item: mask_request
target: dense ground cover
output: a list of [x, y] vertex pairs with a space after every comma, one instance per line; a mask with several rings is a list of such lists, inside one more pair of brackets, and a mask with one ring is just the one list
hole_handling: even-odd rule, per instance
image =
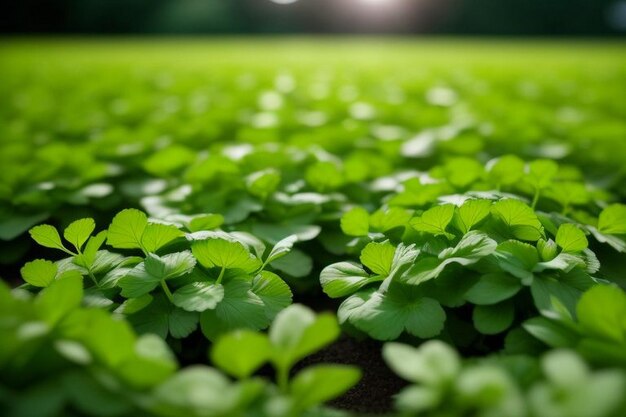
[[622, 273], [626, 249], [626, 57], [622, 44], [551, 44], [436, 41], [302, 39], [255, 41], [9, 41], [0, 46], [0, 276], [0, 410], [11, 416], [93, 415], [98, 416], [314, 416], [362, 413], [438, 416], [622, 416], [626, 411], [626, 281]]

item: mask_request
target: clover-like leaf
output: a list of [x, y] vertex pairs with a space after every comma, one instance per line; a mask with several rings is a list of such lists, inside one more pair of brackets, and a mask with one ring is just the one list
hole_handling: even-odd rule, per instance
[[269, 320], [273, 320], [278, 313], [292, 303], [293, 296], [289, 285], [277, 275], [268, 271], [261, 271], [252, 281], [251, 291], [263, 301], [265, 308], [266, 315]]
[[332, 298], [337, 298], [351, 294], [358, 290], [369, 283], [383, 280], [386, 277], [376, 276], [370, 276], [361, 266], [348, 262], [339, 262], [328, 266], [323, 269], [320, 275], [320, 282], [325, 293]]
[[481, 222], [490, 214], [490, 210], [492, 203], [490, 200], [478, 199], [469, 199], [463, 203], [463, 205], [456, 210], [453, 220], [453, 225], [464, 234], [470, 231], [473, 227]]
[[118, 213], [113, 219], [108, 229], [107, 238], [107, 243], [114, 248], [123, 249], [133, 249], [142, 248], [142, 236], [147, 225], [148, 221], [146, 214], [139, 210], [133, 209], [125, 209]]
[[369, 232], [369, 213], [363, 207], [354, 207], [342, 216], [340, 224], [343, 233], [350, 236], [367, 236]]
[[521, 240], [536, 241], [543, 236], [543, 227], [541, 223], [531, 207], [516, 199], [502, 199], [495, 203], [491, 208], [492, 214], [502, 221], [508, 228], [514, 237]]
[[36, 241], [39, 245], [50, 248], [57, 249], [68, 252], [62, 243], [61, 238], [56, 228], [50, 225], [45, 224], [43, 225], [35, 226], [29, 230], [29, 234], [31, 235], [32, 239]]
[[238, 241], [219, 238], [211, 238], [204, 240], [192, 242], [192, 252], [200, 264], [206, 268], [219, 267], [226, 269], [241, 269], [249, 273], [256, 271], [261, 265], [261, 261], [252, 254]]
[[211, 359], [213, 363], [221, 369], [240, 379], [247, 378], [262, 365], [270, 359], [272, 350], [268, 339], [265, 334], [255, 332], [247, 330], [237, 330], [221, 337], [213, 346], [211, 350]]
[[622, 204], [612, 204], [602, 210], [599, 217], [598, 224], [598, 230], [603, 233], [610, 234], [626, 234], [626, 205]]
[[265, 264], [269, 264], [278, 259], [288, 254], [292, 250], [293, 246], [298, 239], [296, 235], [290, 235], [275, 244], [265, 261]]
[[436, 300], [418, 295], [410, 287], [400, 289], [393, 289], [384, 293], [376, 290], [365, 290], [351, 296], [341, 304], [338, 314], [342, 323], [347, 321], [373, 338], [380, 340], [392, 340], [398, 338], [403, 331], [421, 338], [429, 338], [438, 335], [443, 328], [446, 316], [444, 310]]
[[411, 220], [411, 225], [415, 230], [436, 235], [443, 235], [447, 237], [454, 237], [450, 233], [446, 232], [446, 228], [450, 223], [454, 215], [455, 210], [455, 206], [450, 204], [442, 204], [444, 205], [435, 206], [425, 211], [422, 215]]
[[344, 365], [317, 365], [306, 368], [296, 375], [291, 383], [291, 388], [290, 393], [297, 410], [305, 410], [335, 398], [341, 395], [358, 382], [361, 376], [361, 372], [356, 367]]
[[361, 263], [370, 269], [375, 274], [383, 276], [387, 276], [390, 273], [396, 249], [388, 240], [384, 242], [369, 242], [363, 249], [360, 256]]
[[168, 225], [155, 223], [146, 225], [141, 236], [141, 245], [146, 251], [154, 253], [169, 243], [184, 235], [179, 229], [172, 225]]
[[497, 244], [494, 240], [488, 237], [485, 233], [478, 231], [471, 231], [464, 236], [455, 247], [448, 248], [440, 252], [437, 258], [433, 257], [418, 258], [417, 262], [399, 276], [398, 280], [407, 284], [416, 285], [437, 277], [444, 269], [448, 264], [457, 263], [464, 266], [473, 264], [492, 253], [496, 250]]
[[74, 246], [76, 250], [80, 252], [84, 244], [93, 232], [95, 229], [95, 221], [91, 218], [85, 218], [72, 222], [64, 231], [64, 238]]
[[520, 280], [504, 272], [495, 272], [482, 275], [477, 283], [472, 286], [465, 294], [465, 298], [474, 304], [483, 305], [488, 305], [495, 304], [510, 298], [516, 294], [522, 287]]
[[565, 223], [559, 227], [556, 237], [556, 243], [566, 252], [580, 252], [588, 247], [588, 241], [583, 231], [573, 224]]
[[37, 259], [27, 263], [21, 268], [20, 272], [23, 279], [30, 284], [37, 287], [47, 287], [53, 282], [57, 274], [58, 269], [56, 264], [50, 261], [41, 259]]
[[201, 312], [208, 309], [212, 309], [216, 308], [217, 304], [223, 300], [224, 296], [224, 289], [222, 285], [209, 282], [194, 282], [178, 289], [173, 294], [172, 300], [175, 305], [187, 311], [194, 311]]

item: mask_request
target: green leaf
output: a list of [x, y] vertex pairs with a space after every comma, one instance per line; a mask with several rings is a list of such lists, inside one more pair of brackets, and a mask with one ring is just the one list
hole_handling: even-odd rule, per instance
[[347, 262], [339, 262], [328, 266], [323, 269], [320, 275], [320, 282], [325, 293], [332, 298], [339, 298], [353, 293], [359, 289], [370, 283], [382, 280], [385, 277], [371, 276], [366, 271], [359, 266], [355, 264]]
[[294, 304], [281, 311], [276, 317], [269, 331], [269, 337], [274, 351], [273, 362], [279, 367], [288, 369], [299, 360], [321, 349], [336, 339], [341, 333], [336, 319], [332, 315], [323, 313], [316, 316], [314, 312], [307, 307], [298, 304]]
[[74, 246], [76, 250], [80, 252], [82, 247], [87, 240], [95, 229], [95, 221], [91, 218], [85, 218], [72, 222], [64, 231], [64, 238]]
[[528, 164], [527, 175], [527, 180], [537, 189], [542, 189], [548, 187], [551, 183], [558, 171], [558, 164], [550, 160], [543, 159], [541, 160], [536, 160]]
[[184, 236], [184, 234], [173, 225], [169, 225], [154, 223], [156, 224], [149, 224], [145, 226], [141, 239], [141, 246], [147, 251], [153, 253], [179, 237]]
[[443, 235], [447, 237], [453, 237], [450, 233], [446, 232], [446, 228], [453, 218], [455, 210], [455, 206], [451, 204], [445, 204], [443, 205], [435, 206], [425, 211], [422, 215], [411, 220], [410, 224], [415, 230], [436, 235]]
[[581, 291], [554, 278], [549, 276], [537, 275], [533, 281], [531, 287], [531, 292], [536, 308], [541, 311], [549, 311], [554, 310], [554, 303], [553, 299], [556, 298], [560, 303], [566, 307], [571, 315], [575, 310], [576, 304], [581, 295]]
[[106, 239], [107, 235], [107, 231], [101, 231], [96, 235], [90, 237], [84, 250], [83, 255], [84, 265], [80, 265], [89, 268], [95, 263], [98, 251]]
[[206, 310], [201, 313], [200, 322], [202, 330], [206, 337], [210, 340], [215, 340], [225, 333], [237, 329], [246, 329], [259, 330], [265, 328], [269, 323], [265, 309], [265, 305], [260, 297], [253, 293], [251, 289], [251, 283], [240, 279], [233, 279], [223, 284], [224, 288], [224, 297], [214, 310]]
[[343, 233], [350, 236], [367, 236], [369, 232], [369, 213], [363, 207], [354, 207], [342, 216], [340, 224]]
[[155, 277], [165, 280], [177, 277], [190, 273], [196, 265], [196, 260], [190, 251], [185, 251], [168, 254], [163, 256], [159, 256], [151, 253], [146, 256], [144, 263], [146, 272]]
[[497, 202], [491, 207], [491, 211], [494, 216], [502, 221], [508, 228], [512, 235], [516, 238], [521, 240], [536, 241], [543, 237], [543, 226], [534, 212], [532, 208], [520, 201], [515, 199], [502, 199]]
[[125, 209], [118, 213], [113, 219], [111, 224], [108, 229], [107, 238], [107, 243], [114, 248], [123, 249], [131, 249], [142, 248], [142, 236], [148, 223], [146, 214], [141, 211], [134, 209]]
[[399, 227], [407, 227], [413, 215], [413, 211], [398, 207], [391, 207], [387, 209], [379, 209], [370, 216], [369, 221], [372, 229], [379, 232], [386, 232]]
[[237, 330], [221, 337], [213, 346], [211, 353], [211, 359], [214, 364], [231, 375], [239, 379], [244, 379], [249, 377], [262, 365], [270, 359], [271, 355], [271, 346], [266, 335], [246, 330]]
[[603, 233], [610, 234], [626, 234], [626, 205], [622, 204], [612, 204], [605, 208], [600, 214], [598, 222], [598, 230]]
[[482, 232], [476, 231], [471, 231], [464, 236], [455, 247], [446, 249], [440, 252], [439, 256], [436, 258], [429, 257], [420, 259], [397, 279], [401, 282], [413, 285], [418, 285], [423, 282], [436, 278], [444, 269], [448, 264], [457, 263], [464, 266], [468, 266], [477, 262], [484, 257], [494, 252], [497, 246], [496, 242]]
[[220, 214], [205, 214], [196, 216], [189, 222], [188, 227], [191, 232], [195, 232], [199, 231], [216, 229], [224, 223], [224, 217]]
[[292, 303], [292, 293], [290, 287], [277, 275], [268, 271], [261, 271], [252, 281], [252, 285], [251, 289], [254, 294], [261, 298], [265, 306], [265, 311], [268, 319], [273, 320], [278, 313]]
[[469, 199], [460, 207], [456, 210], [453, 219], [453, 225], [460, 231], [465, 234], [471, 230], [473, 226], [477, 225], [485, 219], [490, 213], [492, 203], [490, 200], [478, 199]]
[[547, 240], [541, 239], [537, 242], [537, 249], [540, 255], [542, 261], [549, 261], [555, 258], [558, 252], [557, 245], [552, 239]]
[[566, 252], [580, 252], [588, 247], [588, 241], [583, 231], [573, 224], [565, 223], [559, 227], [556, 237], [556, 243]]
[[529, 244], [514, 240], [510, 240], [501, 243], [497, 246], [497, 250], [493, 254], [499, 267], [505, 271], [522, 280], [523, 284], [531, 284], [533, 277], [532, 272], [539, 261], [539, 257], [536, 248]]
[[281, 176], [279, 171], [273, 168], [269, 168], [264, 170], [255, 172], [246, 177], [246, 186], [249, 192], [253, 195], [264, 199], [275, 191], [279, 185], [281, 180]]
[[391, 271], [392, 264], [396, 248], [388, 241], [380, 243], [378, 242], [369, 242], [362, 251], [360, 257], [361, 263], [370, 269], [375, 274], [383, 276], [387, 276]]
[[270, 252], [264, 264], [270, 264], [274, 261], [288, 254], [292, 250], [293, 246], [298, 239], [296, 235], [290, 235], [276, 243]]
[[297, 374], [291, 383], [291, 395], [297, 409], [301, 410], [305, 410], [340, 396], [357, 383], [361, 377], [361, 373], [358, 368], [344, 365], [316, 365], [307, 368]]
[[523, 322], [523, 328], [530, 334], [551, 347], [558, 348], [573, 347], [577, 343], [578, 335], [568, 328], [548, 319], [544, 317], [535, 317]]
[[506, 155], [489, 162], [487, 166], [489, 173], [489, 178], [492, 183], [506, 186], [515, 184], [516, 182], [520, 180], [524, 173], [524, 161], [514, 155]]
[[166, 280], [187, 274], [191, 272], [195, 265], [195, 259], [189, 251], [175, 253], [166, 255], [162, 257], [153, 254], [149, 254], [144, 261], [137, 265], [118, 281], [118, 285], [122, 288], [122, 296], [129, 298], [134, 298], [139, 297], [150, 292], [156, 288], [162, 280]]
[[506, 273], [500, 272], [486, 274], [481, 276], [478, 282], [467, 291], [465, 298], [473, 304], [484, 305], [488, 305], [495, 304], [510, 298], [516, 294], [522, 287], [520, 280]]
[[29, 230], [29, 234], [31, 235], [32, 239], [40, 245], [45, 247], [57, 249], [68, 252], [62, 243], [60, 236], [56, 228], [50, 225], [45, 224], [43, 225], [35, 226]]
[[215, 309], [218, 303], [222, 301], [224, 297], [224, 289], [222, 285], [209, 282], [194, 282], [174, 291], [172, 300], [175, 305], [182, 308], [187, 311], [194, 311], [201, 312], [208, 309]]
[[359, 329], [363, 331], [373, 338], [379, 340], [392, 340], [398, 338], [405, 329], [410, 334], [422, 338], [430, 338], [439, 334], [443, 328], [446, 316], [444, 311], [438, 302], [430, 298], [413, 295], [409, 289], [382, 292], [370, 290], [362, 291], [346, 299], [339, 308], [339, 317], [342, 322], [348, 321]]
[[151, 304], [154, 298], [149, 294], [143, 294], [145, 295], [135, 298], [131, 298], [124, 301], [115, 311], [115, 313], [128, 315], [136, 313], [140, 311], [146, 307]]
[[474, 327], [481, 333], [490, 335], [500, 333], [507, 329], [512, 324], [514, 317], [514, 307], [512, 303], [506, 301], [497, 304], [489, 305], [478, 305], [474, 307], [472, 318], [473, 319]]
[[576, 312], [581, 328], [587, 333], [601, 338], [619, 342], [626, 345], [626, 294], [618, 287], [606, 285], [599, 285], [592, 288], [583, 294], [576, 308]]
[[30, 284], [37, 287], [48, 287], [54, 280], [58, 270], [57, 265], [50, 261], [41, 259], [38, 259], [27, 263], [21, 268], [20, 272], [23, 279]]
[[83, 290], [82, 277], [78, 274], [69, 274], [66, 276], [53, 282], [39, 293], [35, 301], [35, 307], [43, 319], [48, 323], [52, 325], [56, 324], [59, 320], [80, 306], [83, 296]]
[[261, 265], [261, 261], [252, 254], [238, 241], [215, 238], [211, 238], [201, 241], [194, 241], [192, 244], [192, 250], [193, 254], [201, 265], [206, 268], [219, 267], [227, 269], [235, 268], [243, 270], [248, 273], [256, 271]]
[[419, 348], [392, 342], [384, 344], [382, 354], [385, 361], [394, 372], [401, 377], [409, 381], [419, 383], [430, 386], [442, 386], [453, 381], [459, 373], [461, 369], [461, 359], [456, 351], [448, 345], [443, 342], [436, 340], [424, 342]]
[[299, 250], [293, 249], [286, 255], [274, 261], [271, 265], [273, 269], [281, 271], [291, 276], [299, 278], [308, 276], [310, 274], [313, 267], [313, 263], [310, 256]]
[[128, 321], [132, 323], [134, 329], [139, 333], [153, 333], [164, 339], [170, 334], [175, 338], [182, 338], [186, 337], [194, 331], [197, 327], [199, 317], [198, 313], [186, 311], [171, 304], [164, 294], [157, 294], [151, 303], [137, 312], [127, 314]]

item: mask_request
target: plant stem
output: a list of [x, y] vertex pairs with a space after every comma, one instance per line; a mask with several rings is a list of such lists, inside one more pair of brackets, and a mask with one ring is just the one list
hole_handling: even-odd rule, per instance
[[162, 288], [170, 302], [173, 302], [173, 297], [171, 292], [164, 279], [160, 281]]
[[92, 269], [88, 269], [88, 274], [91, 279], [96, 287], [99, 288], [99, 284], [97, 280], [93, 274], [94, 273], [90, 270]]
[[220, 284], [223, 278], [225, 272], [225, 268], [223, 266], [218, 277], [216, 281], [216, 284]]
[[289, 368], [287, 367], [280, 367], [277, 371], [277, 383], [279, 388], [282, 393], [286, 394], [288, 390], [288, 386]]
[[539, 189], [536, 189], [533, 199], [531, 207], [534, 209], [535, 209], [539, 199], [540, 193]]

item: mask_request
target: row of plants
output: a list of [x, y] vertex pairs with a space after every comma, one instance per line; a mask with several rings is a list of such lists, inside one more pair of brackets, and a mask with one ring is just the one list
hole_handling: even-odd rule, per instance
[[[220, 68], [207, 73], [182, 67], [153, 72], [131, 71], [128, 62], [103, 63], [101, 68], [77, 61], [78, 75], [50, 57], [53, 65], [42, 72], [20, 60], [2, 62], [0, 71], [9, 81], [0, 85], [8, 99], [0, 104], [0, 239], [1, 260], [0, 311], [0, 414], [11, 416], [345, 416], [375, 413], [343, 395], [387, 382], [355, 360], [355, 352], [343, 352], [340, 364], [328, 363], [324, 355], [339, 339], [373, 343], [401, 386], [386, 414], [407, 416], [616, 417], [626, 414], [626, 284], [621, 268], [626, 250], [626, 213], [620, 115], [626, 112], [616, 88], [604, 84], [621, 81], [622, 67], [616, 62], [595, 73], [569, 67], [563, 77], [579, 90], [579, 96], [541, 70], [512, 66], [499, 75], [482, 66], [416, 76], [412, 71], [374, 65], [355, 72], [340, 65], [330, 72], [294, 66], [289, 70]], [[379, 83], [381, 74], [396, 74], [390, 83]], [[494, 112], [506, 106], [511, 113]]]

